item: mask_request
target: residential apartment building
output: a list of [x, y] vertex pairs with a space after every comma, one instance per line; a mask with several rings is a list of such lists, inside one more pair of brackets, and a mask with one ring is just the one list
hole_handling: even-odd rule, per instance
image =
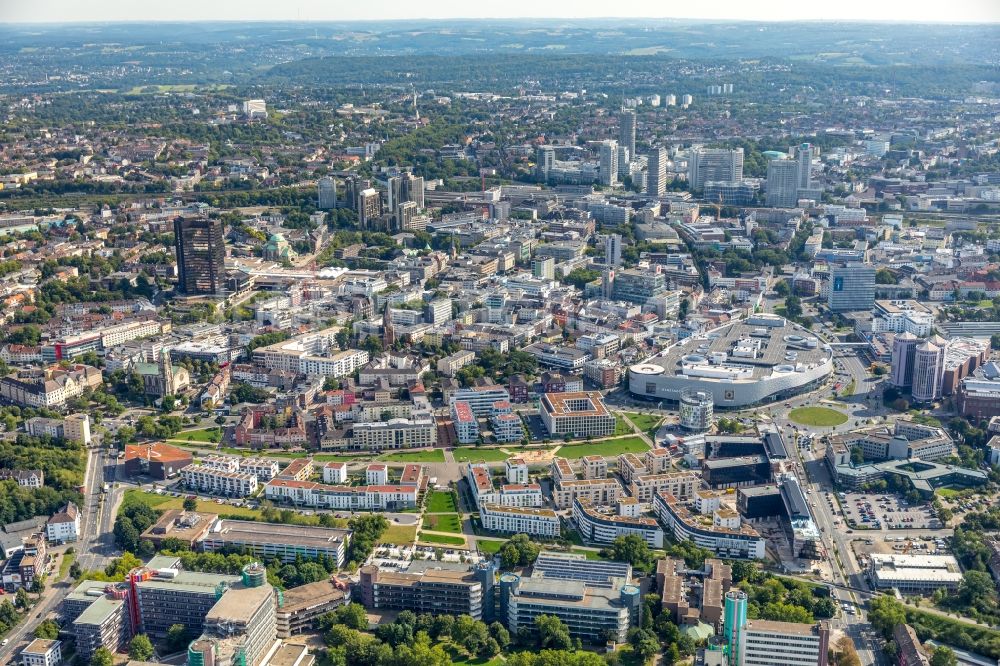
[[78, 539], [80, 532], [80, 514], [77, 505], [69, 501], [65, 506], [50, 517], [46, 524], [46, 537], [50, 542], [59, 543], [69, 543], [74, 542]]
[[510, 395], [504, 387], [497, 385], [483, 385], [485, 386], [468, 387], [462, 388], [454, 392], [449, 402], [462, 401], [468, 403], [476, 417], [488, 417], [492, 411], [494, 403], [501, 401], [510, 402]]
[[193, 464], [181, 469], [181, 478], [187, 488], [209, 493], [234, 497], [247, 497], [255, 493], [259, 486], [257, 476], [253, 474], [238, 472], [231, 472], [211, 467]]
[[641, 474], [633, 477], [630, 488], [632, 496], [643, 504], [652, 502], [653, 495], [659, 493], [668, 494], [682, 501], [690, 500], [701, 483], [700, 477], [694, 472], [681, 471], [659, 474]]
[[712, 524], [707, 524], [697, 516], [693, 514], [673, 496], [656, 493], [653, 495], [652, 508], [661, 523], [673, 534], [674, 538], [681, 541], [690, 539], [697, 545], [711, 550], [721, 557], [739, 559], [756, 559], [763, 558], [765, 553], [765, 540], [750, 526], [739, 521], [738, 513], [735, 517], [729, 516], [725, 521], [713, 519]]
[[624, 495], [624, 490], [619, 482], [613, 478], [578, 479], [561, 481], [554, 486], [553, 493], [553, 500], [557, 508], [562, 509], [570, 508], [577, 499], [598, 506], [606, 506], [614, 504]]
[[343, 486], [278, 478], [269, 482], [264, 486], [266, 498], [272, 501], [290, 503], [297, 506], [314, 507], [338, 510], [378, 510], [385, 511], [402, 510], [416, 507], [420, 489], [416, 486], [390, 485], [376, 486]]
[[433, 446], [437, 440], [437, 424], [430, 412], [413, 413], [410, 418], [395, 418], [388, 421], [380, 421], [364, 423], [355, 423], [352, 427], [353, 437], [349, 446], [350, 450], [373, 451], [427, 447]]
[[631, 535], [639, 535], [651, 548], [661, 548], [663, 544], [663, 531], [654, 519], [635, 515], [624, 515], [621, 506], [618, 513], [602, 510], [592, 504], [584, 502], [577, 498], [573, 502], [573, 520], [582, 538], [589, 543], [608, 544], [613, 543], [616, 538]]
[[479, 437], [479, 428], [478, 421], [469, 403], [463, 400], [456, 400], [451, 403], [450, 409], [452, 418], [459, 443], [466, 444], [475, 443]]
[[521, 533], [548, 538], [558, 538], [561, 533], [559, 516], [550, 509], [513, 506], [505, 506], [494, 504], [481, 504], [480, 509], [480, 520], [484, 529], [490, 531], [511, 534]]

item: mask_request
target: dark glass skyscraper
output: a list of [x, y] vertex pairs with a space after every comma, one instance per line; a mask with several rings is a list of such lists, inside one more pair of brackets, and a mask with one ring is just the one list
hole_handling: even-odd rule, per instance
[[181, 293], [189, 295], [206, 295], [222, 293], [224, 283], [224, 264], [225, 252], [223, 222], [217, 219], [190, 219], [178, 218], [174, 220], [175, 244], [179, 279], [178, 288]]

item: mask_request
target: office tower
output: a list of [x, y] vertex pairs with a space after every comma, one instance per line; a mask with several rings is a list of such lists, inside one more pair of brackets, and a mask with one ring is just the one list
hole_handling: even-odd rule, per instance
[[875, 267], [870, 264], [852, 262], [846, 264], [834, 266], [831, 271], [831, 282], [828, 300], [828, 306], [832, 312], [871, 310], [874, 304], [875, 286]]
[[329, 177], [323, 177], [318, 182], [318, 200], [317, 207], [321, 210], [330, 210], [336, 208], [337, 204], [336, 186], [334, 180]]
[[799, 171], [797, 162], [790, 159], [776, 159], [768, 161], [766, 203], [770, 207], [792, 208], [797, 204], [798, 196]]
[[532, 273], [534, 277], [551, 280], [555, 279], [554, 270], [555, 260], [551, 257], [535, 257], [532, 262]]
[[891, 374], [890, 381], [893, 386], [904, 388], [912, 386], [913, 382], [915, 351], [921, 340], [909, 332], [904, 332], [894, 337], [891, 361]]
[[618, 267], [621, 263], [622, 239], [619, 234], [610, 234], [604, 237], [604, 250], [605, 264], [612, 267]]
[[400, 192], [401, 201], [414, 202], [419, 210], [425, 208], [424, 185], [424, 177], [415, 176], [411, 173], [406, 173], [401, 177]]
[[941, 397], [941, 389], [944, 371], [946, 348], [946, 342], [937, 336], [916, 347], [914, 355], [914, 365], [911, 394], [914, 401], [921, 403], [931, 402]]
[[414, 225], [414, 221], [417, 216], [417, 203], [410, 201], [405, 201], [396, 206], [394, 214], [394, 223], [396, 230], [401, 231], [412, 229]]
[[381, 198], [377, 190], [371, 187], [362, 190], [358, 193], [357, 206], [356, 211], [358, 215], [359, 226], [363, 229], [369, 228], [374, 220], [382, 214]]
[[618, 178], [623, 179], [630, 174], [630, 166], [633, 156], [624, 145], [618, 145]]
[[799, 189], [811, 189], [812, 185], [811, 167], [813, 156], [813, 150], [811, 144], [807, 143], [803, 143], [798, 147], [797, 154], [798, 176], [798, 185]]
[[547, 181], [549, 173], [555, 164], [555, 154], [553, 146], [539, 146], [536, 151], [536, 177], [543, 182]]
[[599, 176], [601, 185], [614, 187], [617, 183], [618, 171], [618, 146], [616, 141], [612, 140], [606, 140], [601, 143], [599, 151], [600, 167]]
[[223, 220], [202, 218], [194, 219], [176, 218], [174, 222], [175, 244], [178, 275], [179, 279], [178, 288], [181, 293], [188, 295], [208, 295], [221, 293], [223, 289], [225, 250]]
[[686, 108], [686, 107], [690, 106], [693, 102], [693, 97], [689, 94], [684, 94], [681, 99], [682, 106]]
[[748, 598], [745, 592], [734, 589], [726, 593], [724, 604], [723, 638], [729, 658], [729, 664], [740, 665], [740, 647], [742, 643], [742, 632], [747, 620], [747, 610]]
[[635, 110], [622, 110], [619, 116], [619, 143], [628, 149], [628, 153], [630, 157], [636, 155], [636, 122], [637, 118]]
[[688, 179], [691, 189], [699, 191], [703, 189], [706, 182], [713, 181], [740, 181], [743, 177], [743, 171], [744, 153], [742, 147], [733, 150], [725, 149], [698, 149], [689, 151], [688, 162]]
[[648, 154], [648, 164], [646, 190], [647, 194], [656, 197], [662, 196], [666, 191], [666, 173], [667, 153], [666, 149], [662, 148], [655, 148]]
[[664, 98], [664, 106], [676, 106], [677, 100], [675, 95], [671, 94], [667, 94]]

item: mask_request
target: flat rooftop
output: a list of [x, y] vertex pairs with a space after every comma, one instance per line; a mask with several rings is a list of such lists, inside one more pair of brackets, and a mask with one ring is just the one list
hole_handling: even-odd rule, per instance
[[794, 623], [788, 622], [761, 620], [749, 620], [747, 625], [749, 630], [761, 633], [766, 633], [774, 635], [789, 635], [812, 636], [818, 636], [817, 626], [813, 624]]
[[257, 587], [247, 587], [240, 583], [227, 589], [205, 616], [205, 624], [231, 622], [247, 624], [263, 601], [274, 594], [274, 590], [268, 583]]
[[350, 530], [309, 526], [291, 525], [222, 519], [215, 524], [206, 538], [222, 539], [250, 543], [278, 543], [290, 545], [324, 548], [347, 541], [351, 534]]
[[541, 405], [546, 411], [554, 416], [605, 416], [609, 415], [599, 392], [567, 392], [563, 393], [544, 393]]
[[284, 591], [283, 596], [284, 602], [279, 611], [284, 612], [293, 612], [345, 598], [346, 594], [344, 590], [338, 588], [333, 578], [292, 588]]

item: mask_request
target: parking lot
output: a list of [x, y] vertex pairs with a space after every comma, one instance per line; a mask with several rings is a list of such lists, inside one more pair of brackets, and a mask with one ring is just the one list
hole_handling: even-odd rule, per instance
[[840, 495], [840, 504], [845, 519], [849, 527], [864, 529], [938, 529], [942, 527], [928, 503], [912, 505], [902, 498], [892, 494], [854, 493], [848, 493]]

